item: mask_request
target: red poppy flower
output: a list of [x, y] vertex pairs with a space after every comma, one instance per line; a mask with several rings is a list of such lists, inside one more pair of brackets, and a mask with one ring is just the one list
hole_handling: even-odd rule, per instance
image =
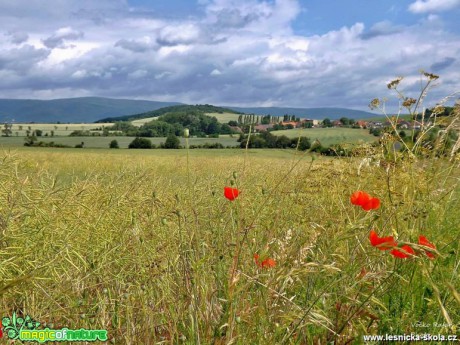
[[224, 190], [224, 195], [228, 200], [232, 201], [236, 199], [240, 193], [238, 189], [229, 187], [225, 187]]
[[[418, 242], [419, 244], [419, 245], [434, 249], [435, 251], [436, 249], [435, 245], [429, 242], [425, 236], [421, 235], [420, 234]], [[430, 258], [435, 258], [435, 257], [434, 253], [428, 250], [425, 250], [426, 255]]]
[[380, 250], [388, 250], [392, 249], [397, 246], [397, 242], [395, 241], [393, 236], [383, 237], [378, 237], [377, 233], [373, 230], [371, 230], [369, 238], [372, 246], [376, 247]]
[[372, 209], [378, 209], [380, 206], [380, 200], [377, 198], [372, 197], [368, 194], [362, 191], [356, 191], [351, 195], [350, 200], [353, 205], [357, 205], [362, 207], [365, 211], [368, 211]]
[[370, 198], [367, 202], [361, 205], [364, 210], [367, 211], [368, 211], [372, 209], [378, 209], [380, 206], [380, 200], [377, 198]]
[[261, 262], [259, 260], [260, 256], [258, 254], [254, 254], [254, 257], [256, 265], [263, 268], [271, 268], [276, 266], [276, 261], [271, 258], [268, 258], [264, 260]]
[[399, 248], [400, 249], [395, 249], [390, 252], [393, 256], [400, 258], [407, 258], [411, 256], [415, 255], [413, 248], [408, 245], [404, 245]]
[[360, 206], [366, 203], [367, 203], [370, 198], [370, 195], [362, 191], [356, 191], [351, 195], [350, 200], [353, 205], [358, 205]]

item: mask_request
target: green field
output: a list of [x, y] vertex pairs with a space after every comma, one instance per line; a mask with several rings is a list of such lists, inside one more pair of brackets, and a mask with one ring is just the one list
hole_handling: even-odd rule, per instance
[[[285, 135], [292, 138], [300, 136], [306, 136], [313, 140], [319, 139], [323, 146], [340, 143], [348, 143], [371, 142], [376, 141], [377, 137], [370, 135], [367, 130], [344, 128], [315, 128], [311, 129], [299, 129], [275, 131], [271, 132], [275, 135]], [[75, 137], [63, 136], [47, 137], [37, 137], [38, 141], [49, 142], [53, 141], [60, 144], [74, 146], [83, 142], [85, 147], [90, 148], [107, 148], [112, 140], [117, 140], [119, 144], [120, 148], [127, 148], [129, 144], [134, 138], [121, 136], [113, 137], [96, 136], [86, 137]], [[235, 146], [239, 144], [237, 140], [239, 136], [235, 134], [233, 138], [228, 135], [220, 135], [220, 138], [190, 138], [190, 145], [199, 145], [218, 142], [225, 146]], [[13, 136], [9, 137], [0, 137], [0, 147], [14, 147], [23, 146], [24, 142], [24, 137], [18, 136]], [[160, 143], [165, 142], [166, 138], [147, 138], [154, 144], [158, 146]], [[185, 147], [185, 139], [181, 137], [181, 145]], [[76, 125], [72, 128], [77, 128]]]
[[106, 123], [102, 124], [96, 123], [84, 123], [76, 124], [78, 123], [61, 124], [39, 123], [14, 123], [11, 128], [12, 136], [26, 136], [27, 130], [33, 131], [38, 129], [43, 131], [43, 136], [48, 133], [49, 137], [51, 135], [51, 131], [54, 131], [54, 136], [68, 136], [72, 132], [76, 130], [93, 130], [97, 128], [109, 127], [113, 125], [113, 123]]
[[134, 126], [138, 126], [139, 127], [143, 125], [148, 122], [153, 121], [151, 120], [156, 120], [159, 118], [157, 117], [147, 117], [149, 118], [145, 118], [131, 121], [131, 122]]
[[367, 142], [373, 142], [379, 139], [369, 133], [369, 130], [364, 129], [342, 128], [311, 128], [309, 129], [297, 129], [273, 131], [271, 133], [275, 135], [285, 135], [290, 138], [293, 138], [301, 136], [305, 136], [312, 140], [319, 140], [323, 146], [328, 146], [332, 144]]
[[[122, 136], [112, 137], [97, 136], [83, 137], [76, 137], [62, 136], [60, 137], [38, 137], [36, 141], [42, 141], [46, 143], [51, 142], [65, 145], [74, 146], [84, 141], [84, 148], [108, 148], [111, 141], [116, 139], [120, 148], [128, 148], [129, 143], [133, 141], [135, 137], [126, 137]], [[202, 145], [209, 142], [210, 144], [218, 142], [225, 146], [238, 146], [236, 134], [232, 139], [229, 135], [222, 135], [218, 138], [189, 138], [190, 145]], [[24, 145], [24, 137], [14, 137], [0, 137], [0, 147], [19, 147]], [[166, 138], [162, 137], [155, 137], [153, 138], [148, 138], [153, 144], [158, 145], [165, 142]], [[181, 143], [185, 148], [185, 139], [180, 137]]]
[[[45, 327], [107, 330], [110, 344], [362, 344], [364, 335], [421, 333], [425, 333], [451, 335], [460, 331], [460, 168], [457, 161], [416, 159], [401, 159], [391, 170], [375, 166], [364, 167], [358, 177], [358, 160], [350, 158], [325, 158], [288, 150], [160, 150], [56, 149], [17, 147], [0, 152], [0, 308], [4, 317], [29, 315]], [[400, 259], [401, 247], [386, 249], [368, 238], [372, 229], [382, 238], [392, 236], [398, 243], [412, 248], [414, 255]], [[380, 207], [369, 211], [350, 202], [350, 195], [360, 189], [380, 200]], [[238, 188], [239, 195], [233, 202], [223, 197], [226, 185]], [[421, 235], [425, 236], [435, 249], [417, 244]]]
[[228, 123], [228, 122], [233, 120], [236, 121], [238, 120], [239, 114], [231, 113], [207, 113], [206, 115], [213, 117], [216, 117], [219, 122], [222, 123]]

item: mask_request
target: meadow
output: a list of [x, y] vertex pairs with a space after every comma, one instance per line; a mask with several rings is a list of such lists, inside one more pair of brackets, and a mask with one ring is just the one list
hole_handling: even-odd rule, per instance
[[[19, 147], [2, 151], [0, 161], [0, 304], [3, 316], [29, 315], [49, 328], [107, 329], [111, 344], [361, 344], [364, 335], [425, 333], [453, 335], [460, 333], [460, 187], [459, 161], [443, 159], [400, 159], [394, 165], [364, 167], [358, 176], [356, 158], [328, 158], [287, 150], [164, 150], [52, 149]], [[400, 245], [410, 245], [415, 254], [401, 258], [370, 241], [371, 229], [383, 238], [391, 235]], [[350, 202], [350, 196], [360, 189], [380, 200], [380, 207], [366, 211]], [[224, 187], [237, 188], [240, 195], [224, 196]], [[420, 245], [418, 241], [423, 234], [435, 248]]]
[[333, 144], [348, 143], [354, 143], [363, 142], [368, 143], [377, 141], [378, 137], [371, 135], [367, 129], [361, 129], [332, 127], [330, 128], [318, 128], [296, 129], [272, 131], [271, 133], [275, 135], [284, 135], [290, 138], [295, 138], [300, 136], [304, 136], [310, 138], [312, 142], [316, 140], [319, 140], [323, 146], [327, 147]]
[[50, 137], [53, 130], [54, 136], [67, 136], [74, 131], [80, 130], [83, 131], [88, 131], [97, 129], [105, 126], [106, 127], [114, 125], [111, 123], [106, 123], [102, 124], [98, 123], [63, 123], [59, 124], [45, 123], [13, 123], [11, 129], [11, 137], [23, 137], [27, 135], [27, 131], [43, 130], [42, 135], [48, 134]]
[[[374, 142], [378, 140], [378, 138], [370, 134], [368, 130], [347, 128], [314, 128], [310, 129], [299, 129], [272, 131], [271, 133], [275, 135], [285, 135], [291, 138], [295, 138], [299, 136], [306, 136], [310, 138], [312, 143], [315, 140], [319, 140], [323, 146], [342, 143], [353, 143], [351, 144]], [[134, 137], [116, 136], [110, 136], [106, 137], [102, 136], [73, 137], [67, 136], [71, 133], [70, 126], [66, 133], [64, 128], [63, 132], [55, 131], [55, 136], [45, 136], [37, 137], [37, 141], [42, 141], [46, 143], [53, 142], [74, 147], [84, 141], [84, 148], [108, 148], [111, 140], [117, 140], [120, 148], [128, 148], [129, 143], [133, 141]], [[233, 136], [227, 135], [220, 135], [219, 138], [189, 138], [190, 145], [202, 145], [206, 143], [220, 143], [225, 147], [230, 146], [234, 147], [240, 145], [237, 141], [239, 135], [235, 134]], [[4, 148], [19, 147], [24, 145], [24, 136], [14, 136], [6, 137], [0, 137], [0, 148]], [[148, 139], [157, 146], [165, 142], [166, 137], [153, 137]], [[181, 145], [185, 147], [185, 139], [180, 137]], [[78, 125], [74, 124], [72, 131], [79, 129]], [[46, 128], [42, 126], [39, 128]]]
[[[46, 143], [53, 142], [57, 144], [67, 145], [72, 147], [83, 142], [85, 148], [108, 148], [111, 141], [116, 139], [121, 149], [127, 149], [129, 144], [135, 139], [134, 137], [118, 136], [86, 136], [78, 137], [71, 136], [45, 137], [41, 137], [37, 137], [37, 142], [42, 141]], [[202, 145], [206, 143], [220, 143], [225, 146], [236, 146], [240, 144], [237, 142], [238, 136], [235, 134], [233, 138], [228, 135], [222, 135], [218, 138], [190, 138], [190, 145]], [[5, 148], [20, 147], [24, 145], [24, 137], [16, 137], [0, 137], [0, 148]], [[166, 141], [166, 137], [150, 137], [145, 139], [147, 139], [157, 146]], [[180, 138], [182, 146], [185, 146], [185, 138]]]

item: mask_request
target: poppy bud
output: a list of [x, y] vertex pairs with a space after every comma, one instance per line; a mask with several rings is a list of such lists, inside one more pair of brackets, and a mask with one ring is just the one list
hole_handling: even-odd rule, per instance
[[238, 178], [238, 175], [236, 171], [234, 171], [233, 174], [233, 178], [236, 179]]
[[189, 130], [190, 129], [186, 128], [184, 130], [184, 137], [187, 138], [188, 138], [190, 133], [189, 134]]

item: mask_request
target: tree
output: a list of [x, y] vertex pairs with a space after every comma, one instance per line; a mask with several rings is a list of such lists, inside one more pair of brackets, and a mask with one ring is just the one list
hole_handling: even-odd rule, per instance
[[345, 126], [348, 126], [350, 123], [350, 121], [347, 117], [343, 117], [338, 120]]
[[37, 139], [34, 135], [31, 136], [27, 135], [26, 138], [24, 138], [25, 141], [24, 146], [33, 146], [34, 144]]
[[136, 137], [129, 145], [128, 148], [131, 149], [148, 149], [152, 148], [152, 144], [150, 140], [145, 138]]
[[309, 149], [310, 149], [311, 145], [310, 139], [307, 137], [300, 137], [300, 139], [298, 145], [298, 149], [301, 151], [305, 151]]
[[[233, 120], [229, 121], [228, 124], [230, 126], [234, 126], [234, 127], [238, 126], [238, 122]], [[241, 115], [240, 116], [241, 118]]]
[[38, 137], [42, 136], [43, 131], [39, 129], [36, 129], [35, 131], [35, 135]]
[[180, 141], [178, 137], [173, 134], [170, 134], [167, 138], [165, 142], [164, 147], [167, 149], [179, 149], [180, 147]]
[[332, 121], [328, 118], [325, 118], [322, 123], [323, 127], [333, 127]]
[[117, 140], [112, 140], [109, 145], [109, 148], [113, 149], [117, 149], [119, 148], [119, 144], [118, 144]]
[[276, 147], [279, 148], [286, 148], [290, 147], [291, 143], [291, 141], [287, 136], [283, 135], [279, 136], [278, 135], [276, 142]]
[[4, 136], [9, 137], [12, 133], [12, 129], [11, 131], [12, 125], [13, 124], [8, 123], [4, 123], [4, 129], [2, 131], [4, 134]]

